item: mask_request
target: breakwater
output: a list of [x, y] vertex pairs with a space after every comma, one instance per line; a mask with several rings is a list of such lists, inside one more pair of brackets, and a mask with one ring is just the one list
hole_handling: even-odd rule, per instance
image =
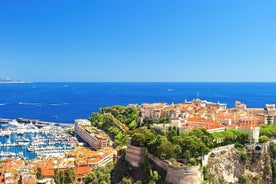
[[[45, 126], [53, 125], [55, 126], [59, 126], [65, 128], [67, 128], [73, 126], [73, 124], [67, 123], [53, 122], [43, 121], [31, 119], [18, 118], [15, 120], [19, 123], [24, 124], [22, 123], [27, 124], [31, 124], [42, 127]], [[12, 121], [14, 121], [14, 119], [0, 118], [0, 124], [1, 122], [4, 123], [8, 123]]]

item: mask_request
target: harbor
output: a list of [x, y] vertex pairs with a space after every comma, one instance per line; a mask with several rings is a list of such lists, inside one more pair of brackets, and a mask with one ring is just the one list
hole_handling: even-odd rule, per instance
[[[43, 122], [43, 123], [31, 120], [24, 120], [20, 119], [14, 120], [4, 119], [0, 118], [0, 160], [6, 158], [16, 157], [23, 158], [27, 160], [34, 159], [38, 157], [45, 157], [53, 155], [63, 155], [67, 152], [72, 150], [75, 148], [71, 142], [72, 137], [64, 132], [65, 128], [69, 126], [69, 124], [58, 126], [57, 123], [49, 122]], [[69, 127], [73, 127], [71, 123]]]

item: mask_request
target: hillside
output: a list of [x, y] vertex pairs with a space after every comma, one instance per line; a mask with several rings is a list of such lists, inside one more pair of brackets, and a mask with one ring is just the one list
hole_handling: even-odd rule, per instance
[[272, 176], [271, 157], [268, 150], [266, 150], [267, 145], [263, 144], [253, 146], [253, 148], [245, 148], [241, 149], [231, 148], [227, 150], [224, 150], [220, 152], [212, 153], [208, 161], [207, 167], [204, 168], [205, 172], [205, 178], [208, 182], [213, 184], [232, 183], [243, 183], [247, 184], [249, 183], [264, 184], [268, 184], [272, 183]]

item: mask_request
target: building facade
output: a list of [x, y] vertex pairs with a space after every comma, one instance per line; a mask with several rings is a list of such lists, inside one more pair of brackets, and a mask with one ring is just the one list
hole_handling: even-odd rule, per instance
[[79, 119], [75, 120], [74, 130], [77, 136], [78, 136], [84, 140], [87, 143], [94, 149], [96, 150], [105, 148], [110, 147], [110, 140], [107, 134], [106, 134], [102, 131], [94, 127], [92, 127], [90, 121], [89, 121], [85, 119]]

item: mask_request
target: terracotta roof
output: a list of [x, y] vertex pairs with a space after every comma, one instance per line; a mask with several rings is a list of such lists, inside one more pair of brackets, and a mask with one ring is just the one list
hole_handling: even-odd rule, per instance
[[8, 162], [10, 162], [16, 160], [16, 158], [7, 158], [3, 161]]
[[36, 184], [36, 179], [34, 178], [23, 178], [23, 183], [30, 184]]
[[195, 122], [210, 123], [218, 123], [216, 121], [209, 119], [203, 119], [195, 117], [191, 117], [193, 118], [188, 118], [187, 121], [190, 122]]
[[215, 129], [221, 127], [219, 123], [216, 121], [209, 119], [202, 119], [195, 117], [190, 118], [186, 119], [188, 120], [187, 124], [185, 124], [181, 127], [188, 129], [186, 128], [190, 129], [197, 128], [212, 129]]
[[53, 160], [49, 159], [50, 160], [39, 160], [39, 162], [33, 164], [37, 164], [35, 165], [35, 169], [37, 172], [37, 168], [39, 168], [40, 167], [42, 171], [42, 174], [45, 176], [54, 176], [54, 169], [53, 171], [54, 165]]
[[74, 172], [76, 176], [77, 175], [88, 174], [92, 169], [88, 166], [80, 166], [82, 167], [78, 167], [74, 168]]

